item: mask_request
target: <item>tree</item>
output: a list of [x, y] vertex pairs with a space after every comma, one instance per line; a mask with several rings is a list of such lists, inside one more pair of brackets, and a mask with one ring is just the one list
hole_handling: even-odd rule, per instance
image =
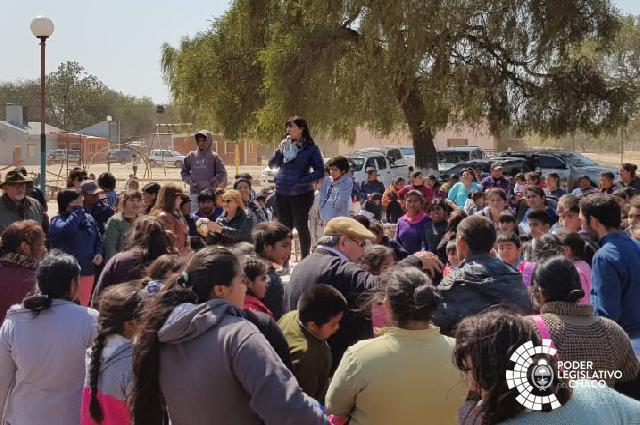
[[589, 57], [575, 53], [587, 39], [599, 50], [608, 48], [620, 27], [620, 20], [609, 0], [501, 0], [443, 1], [400, 0], [395, 2], [343, 0], [236, 0], [221, 18], [214, 21], [208, 31], [183, 40], [179, 49], [163, 46], [163, 69], [178, 109], [189, 108], [198, 121], [214, 126], [232, 137], [250, 134], [270, 141], [280, 136], [284, 119], [293, 114], [304, 115], [318, 129], [333, 137], [352, 138], [355, 127], [364, 126], [384, 134], [398, 128], [406, 128], [412, 136], [418, 167], [438, 168], [433, 138], [438, 129], [455, 122], [476, 123], [487, 118], [493, 132], [509, 127], [518, 132], [531, 131], [554, 135], [581, 130], [590, 132], [613, 131], [628, 120], [627, 106], [633, 102], [634, 90], [616, 83]]
[[[97, 77], [86, 72], [82, 66], [76, 62], [65, 62], [60, 64], [57, 70], [47, 75], [47, 102], [46, 119], [48, 123], [65, 130], [76, 131], [106, 119], [107, 115], [111, 115], [115, 121], [120, 121], [122, 141], [142, 137], [152, 132], [155, 118], [154, 105], [150, 98], [129, 96], [111, 89], [101, 82]], [[9, 103], [21, 104], [27, 107], [30, 120], [39, 119], [40, 86], [38, 80], [25, 80], [0, 84], [0, 106]], [[4, 118], [5, 110], [0, 107], [0, 118]]]

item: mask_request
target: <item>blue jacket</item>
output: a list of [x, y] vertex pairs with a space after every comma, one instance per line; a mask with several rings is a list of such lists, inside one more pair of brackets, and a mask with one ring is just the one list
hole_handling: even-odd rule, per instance
[[320, 179], [324, 176], [324, 163], [323, 158], [317, 145], [312, 141], [305, 140], [302, 145], [296, 156], [292, 161], [285, 163], [283, 153], [278, 149], [270, 160], [268, 164], [270, 168], [279, 168], [275, 178], [275, 187], [278, 194], [286, 196], [293, 196], [305, 194], [314, 191], [313, 186], [313, 182]]
[[92, 262], [93, 257], [98, 254], [104, 257], [104, 249], [97, 224], [91, 215], [85, 212], [83, 208], [78, 206], [74, 208], [69, 214], [59, 215], [52, 218], [49, 229], [49, 236], [52, 248], [56, 248], [75, 257], [78, 261], [81, 267], [81, 276], [89, 276], [95, 274], [95, 267]]
[[349, 207], [351, 200], [351, 195], [353, 188], [353, 180], [349, 174], [344, 174], [339, 180], [334, 183], [329, 175], [324, 178], [320, 191], [319, 198], [319, 207], [320, 217], [324, 222], [336, 217], [349, 216]]
[[607, 235], [600, 242], [600, 247], [593, 258], [592, 267], [592, 278], [591, 301], [595, 308], [597, 314], [611, 319], [618, 323], [632, 339], [640, 337], [640, 242], [634, 240], [623, 232], [616, 232]]

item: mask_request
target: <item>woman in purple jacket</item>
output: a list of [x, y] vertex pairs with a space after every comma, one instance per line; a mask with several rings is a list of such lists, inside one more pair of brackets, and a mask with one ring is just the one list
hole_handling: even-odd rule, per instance
[[398, 221], [396, 231], [396, 239], [411, 255], [423, 249], [423, 244], [425, 244], [424, 236], [424, 226], [431, 222], [431, 218], [424, 212], [424, 205], [425, 201], [422, 193], [416, 190], [412, 190], [405, 195], [405, 202], [406, 214], [401, 217]]
[[313, 182], [322, 178], [324, 174], [324, 164], [322, 155], [311, 137], [306, 119], [298, 117], [292, 117], [286, 123], [287, 137], [281, 142], [280, 146], [268, 163], [269, 167], [278, 169], [275, 179], [277, 219], [290, 229], [296, 228], [300, 237], [301, 253], [303, 258], [309, 254], [311, 243], [311, 238], [308, 226], [309, 212], [314, 200]]

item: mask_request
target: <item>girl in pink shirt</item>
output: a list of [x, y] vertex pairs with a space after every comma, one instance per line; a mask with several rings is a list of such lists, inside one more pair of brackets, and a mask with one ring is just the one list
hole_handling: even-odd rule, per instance
[[591, 261], [596, 249], [593, 243], [584, 239], [584, 237], [578, 233], [570, 233], [565, 235], [562, 239], [564, 250], [564, 255], [569, 259], [573, 261], [580, 274], [582, 288], [586, 295], [578, 302], [582, 304], [590, 304], [591, 278]]

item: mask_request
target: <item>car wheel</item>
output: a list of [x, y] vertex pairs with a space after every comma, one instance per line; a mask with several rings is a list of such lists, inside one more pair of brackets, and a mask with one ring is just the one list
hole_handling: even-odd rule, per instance
[[150, 160], [149, 162], [149, 166], [154, 167], [157, 165], [156, 161], [154, 160]]
[[178, 160], [174, 162], [174, 166], [178, 168], [181, 168], [182, 166], [182, 161]]

